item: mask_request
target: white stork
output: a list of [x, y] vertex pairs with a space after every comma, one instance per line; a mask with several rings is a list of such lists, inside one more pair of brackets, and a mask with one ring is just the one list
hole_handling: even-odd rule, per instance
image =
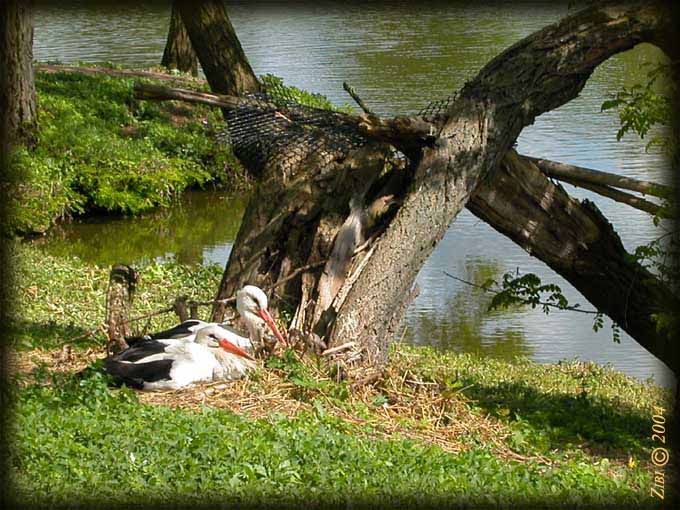
[[109, 357], [104, 362], [104, 368], [119, 383], [141, 390], [151, 390], [178, 389], [199, 382], [239, 379], [249, 370], [256, 367], [256, 362], [247, 352], [227, 339], [228, 332], [216, 324], [199, 329], [193, 340], [181, 339], [142, 339], [132, 346], [119, 353]]

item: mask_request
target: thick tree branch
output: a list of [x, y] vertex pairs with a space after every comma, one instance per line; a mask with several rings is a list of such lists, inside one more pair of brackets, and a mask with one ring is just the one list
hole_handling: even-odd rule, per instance
[[561, 186], [553, 184], [529, 159], [510, 151], [491, 180], [480, 183], [467, 207], [477, 216], [549, 266], [573, 285], [595, 307], [609, 316], [641, 345], [676, 372], [680, 374], [680, 347], [668, 331], [657, 331], [654, 315], [662, 312], [673, 313], [680, 307], [680, 300], [657, 278], [639, 264], [627, 253], [614, 229], [593, 203], [586, 200], [581, 202], [569, 196]]
[[612, 173], [595, 170], [579, 166], [523, 155], [523, 157], [532, 161], [541, 171], [547, 175], [558, 179], [565, 178], [577, 181], [583, 181], [589, 183], [620, 188], [660, 197], [668, 196], [673, 191], [672, 187], [648, 181], [640, 180]]
[[475, 78], [464, 87], [461, 95], [480, 98], [494, 105], [498, 110], [505, 110], [520, 115], [519, 122], [524, 126], [531, 124], [538, 115], [556, 108], [574, 98], [596, 67], [613, 55], [630, 49], [643, 41], [663, 46], [673, 32], [673, 28], [667, 4], [659, 2], [639, 2], [619, 2], [589, 7], [539, 31], [520, 41], [488, 63]]

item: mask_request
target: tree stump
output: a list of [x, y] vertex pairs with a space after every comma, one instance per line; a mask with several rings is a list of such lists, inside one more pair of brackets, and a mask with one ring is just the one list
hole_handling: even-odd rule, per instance
[[138, 272], [132, 267], [122, 264], [114, 264], [111, 269], [107, 293], [106, 310], [106, 321], [108, 336], [108, 352], [118, 352], [128, 347], [125, 337], [132, 335], [129, 323], [129, 314], [135, 289], [139, 276]]
[[188, 297], [183, 295], [182, 296], [178, 296], [173, 304], [173, 308], [178, 317], [180, 322], [183, 322], [189, 319], [189, 313], [187, 309]]

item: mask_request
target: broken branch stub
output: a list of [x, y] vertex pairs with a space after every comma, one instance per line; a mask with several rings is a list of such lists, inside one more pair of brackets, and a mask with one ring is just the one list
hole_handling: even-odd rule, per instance
[[129, 317], [133, 298], [139, 274], [133, 267], [122, 264], [114, 264], [110, 272], [106, 303], [106, 321], [109, 351], [118, 352], [128, 347], [125, 337], [132, 336], [129, 321]]

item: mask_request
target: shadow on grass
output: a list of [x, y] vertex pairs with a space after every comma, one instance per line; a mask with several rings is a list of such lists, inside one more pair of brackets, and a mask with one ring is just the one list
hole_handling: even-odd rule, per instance
[[83, 348], [92, 347], [101, 343], [95, 335], [90, 335], [91, 331], [79, 326], [49, 322], [14, 321], [7, 326], [9, 345], [18, 350], [26, 350], [38, 348], [45, 349], [54, 349], [63, 347], [66, 343], [74, 347]]
[[498, 417], [505, 417], [517, 424], [527, 424], [523, 431], [525, 443], [542, 450], [578, 448], [587, 449], [590, 453], [612, 458], [627, 459], [630, 454], [647, 456], [652, 446], [650, 438], [652, 422], [644, 402], [641, 408], [634, 408], [613, 398], [589, 393], [587, 387], [575, 394], [545, 392], [525, 383], [509, 382], [479, 386], [478, 381], [470, 380], [472, 387], [465, 391], [466, 396], [477, 401], [478, 406]]

